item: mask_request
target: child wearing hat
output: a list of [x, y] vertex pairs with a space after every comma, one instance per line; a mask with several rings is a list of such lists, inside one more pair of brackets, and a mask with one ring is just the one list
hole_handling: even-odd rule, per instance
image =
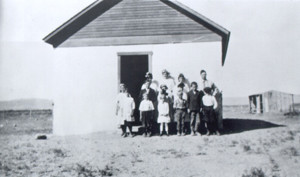
[[161, 85], [160, 86], [160, 92], [158, 94], [158, 101], [160, 99], [161, 95], [161, 93], [166, 93], [166, 95], [165, 95], [167, 100], [169, 103], [170, 104], [174, 103], [173, 102], [172, 98], [169, 97], [168, 93], [168, 89], [167, 85], [163, 84]]
[[209, 135], [213, 132], [216, 131], [216, 135], [220, 135], [219, 131], [218, 130], [216, 122], [215, 111], [213, 110], [217, 109], [218, 105], [216, 100], [214, 96], [212, 94], [212, 89], [209, 87], [205, 87], [204, 90], [205, 95], [203, 96], [202, 101], [202, 111], [204, 116], [203, 119], [206, 125], [207, 130], [207, 134], [205, 135]]
[[180, 136], [181, 136], [182, 132], [185, 136], [186, 132], [185, 127], [185, 118], [187, 110], [187, 103], [186, 99], [183, 98], [183, 91], [178, 91], [177, 94], [178, 95], [175, 100], [174, 103], [174, 108], [175, 112], [174, 116], [177, 123], [177, 135]]
[[160, 99], [161, 95], [161, 93], [166, 93], [165, 96], [167, 98], [165, 98], [167, 101], [169, 105], [169, 115], [172, 121], [174, 119], [173, 114], [173, 98], [169, 96], [168, 92], [168, 88], [167, 85], [163, 84], [161, 86], [160, 84], [160, 89], [161, 89], [158, 95], [158, 100]]
[[151, 100], [149, 100], [149, 97], [147, 93], [144, 93], [143, 95], [143, 99], [140, 104], [139, 109], [140, 113], [140, 117], [144, 130], [144, 134], [143, 134], [146, 138], [147, 134], [149, 136], [151, 136], [152, 130], [152, 119], [154, 108], [154, 106]]
[[160, 94], [160, 97], [158, 105], [158, 112], [159, 114], [157, 122], [160, 124], [160, 136], [162, 136], [164, 127], [165, 127], [165, 130], [168, 137], [169, 133], [169, 125], [170, 121], [169, 110], [169, 103], [166, 96], [167, 96], [167, 93], [164, 91], [163, 90]]

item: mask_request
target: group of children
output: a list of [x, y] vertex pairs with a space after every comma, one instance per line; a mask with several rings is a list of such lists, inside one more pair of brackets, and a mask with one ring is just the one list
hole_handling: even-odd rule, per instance
[[[197, 90], [198, 86], [196, 82], [191, 82], [191, 90], [187, 94], [181, 84], [177, 86], [176, 93], [170, 96], [167, 91], [167, 85], [160, 85], [160, 91], [157, 96], [156, 92], [150, 87], [151, 81], [147, 80], [144, 84], [139, 97], [140, 101], [139, 102], [140, 120], [144, 129], [143, 136], [153, 136], [153, 129], [155, 122], [159, 124], [160, 136], [163, 136], [163, 129], [168, 137], [169, 133], [169, 124], [173, 119], [177, 124], [177, 135], [179, 136], [187, 134], [188, 129], [185, 125], [186, 117], [190, 116], [190, 125], [191, 135], [199, 135], [198, 131], [200, 127], [200, 120], [204, 121], [205, 126], [207, 131], [206, 135], [209, 135], [214, 132], [219, 136], [219, 133], [216, 122], [215, 110], [218, 105], [216, 100], [212, 93], [212, 88], [207, 87], [200, 91]], [[135, 105], [134, 100], [129, 94], [125, 85], [121, 83], [120, 92], [117, 99], [117, 110], [116, 114], [119, 120], [119, 124], [122, 129], [122, 136], [127, 137], [126, 129], [129, 128], [129, 135], [134, 136], [132, 133], [132, 127], [131, 122], [135, 121], [133, 115], [134, 115]]]

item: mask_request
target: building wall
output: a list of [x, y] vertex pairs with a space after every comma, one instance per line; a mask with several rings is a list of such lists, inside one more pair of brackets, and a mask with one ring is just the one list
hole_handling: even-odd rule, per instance
[[116, 130], [115, 109], [115, 99], [118, 88], [118, 52], [153, 52], [152, 61], [152, 69], [154, 80], [160, 80], [162, 68], [170, 71], [171, 75], [177, 78], [178, 74], [182, 72], [191, 81], [200, 81], [199, 71], [204, 68], [208, 73], [208, 78], [214, 80], [220, 88], [222, 88], [221, 45], [218, 41], [210, 43], [179, 44], [167, 45], [153, 45], [131, 46], [107, 47], [95, 47], [61, 48], [54, 50], [55, 56], [54, 61], [54, 124], [54, 134], [77, 134], [108, 130]]
[[267, 100], [268, 105], [265, 105], [265, 107], [268, 107], [269, 112], [290, 112], [292, 107], [293, 102], [292, 101], [292, 95], [290, 94], [285, 93], [276, 91], [271, 91], [263, 94], [264, 95], [264, 99]]

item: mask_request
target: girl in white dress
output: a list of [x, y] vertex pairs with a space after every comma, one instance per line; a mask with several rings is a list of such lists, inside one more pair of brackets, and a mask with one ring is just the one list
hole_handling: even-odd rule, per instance
[[133, 99], [128, 92], [125, 84], [120, 84], [120, 92], [117, 96], [116, 103], [116, 112], [117, 122], [118, 128], [121, 128], [122, 132], [121, 136], [126, 137], [127, 135], [126, 130], [128, 126], [129, 130], [129, 131], [132, 137], [132, 129], [131, 122], [134, 121], [133, 114], [133, 112], [135, 108], [135, 104]]
[[169, 135], [169, 130], [168, 132], [170, 120], [169, 111], [169, 102], [167, 100], [167, 93], [163, 91], [163, 92], [160, 93], [160, 98], [158, 106], [158, 114], [159, 114], [157, 122], [160, 124], [160, 136], [162, 136], [163, 130], [164, 126], [167, 136]]
[[123, 108], [122, 105], [127, 93], [125, 84], [120, 84], [120, 91], [117, 96], [116, 101], [116, 115], [118, 128], [121, 128], [122, 130], [122, 136], [126, 135], [125, 134], [125, 133], [123, 129], [124, 119], [122, 117], [123, 112]]
[[125, 135], [123, 136], [126, 137], [127, 135], [127, 127], [129, 130], [129, 134], [133, 137], [134, 135], [132, 133], [132, 122], [136, 121], [135, 120], [133, 115], [134, 115], [135, 104], [134, 100], [128, 92], [126, 95], [126, 96], [123, 101], [122, 107], [123, 109], [122, 116], [124, 124]]

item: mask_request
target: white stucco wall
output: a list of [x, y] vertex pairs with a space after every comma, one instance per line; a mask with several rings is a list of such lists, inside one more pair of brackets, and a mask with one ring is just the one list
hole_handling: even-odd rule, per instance
[[161, 76], [161, 70], [165, 68], [170, 71], [171, 75], [177, 79], [178, 73], [183, 73], [191, 81], [200, 81], [199, 71], [204, 68], [208, 73], [208, 77], [216, 82], [221, 89], [221, 78], [222, 74], [221, 59], [221, 45], [218, 41], [211, 43], [177, 44], [169, 45], [155, 45], [133, 46], [107, 47], [93, 47], [71, 48], [59, 48], [53, 51], [55, 53], [54, 66], [54, 78], [53, 82], [54, 86], [54, 134], [78, 134], [106, 130], [112, 130], [116, 129], [115, 112], [115, 98], [117, 93], [118, 77], [118, 52], [153, 52], [152, 61], [152, 71], [155, 80], [159, 80]]

